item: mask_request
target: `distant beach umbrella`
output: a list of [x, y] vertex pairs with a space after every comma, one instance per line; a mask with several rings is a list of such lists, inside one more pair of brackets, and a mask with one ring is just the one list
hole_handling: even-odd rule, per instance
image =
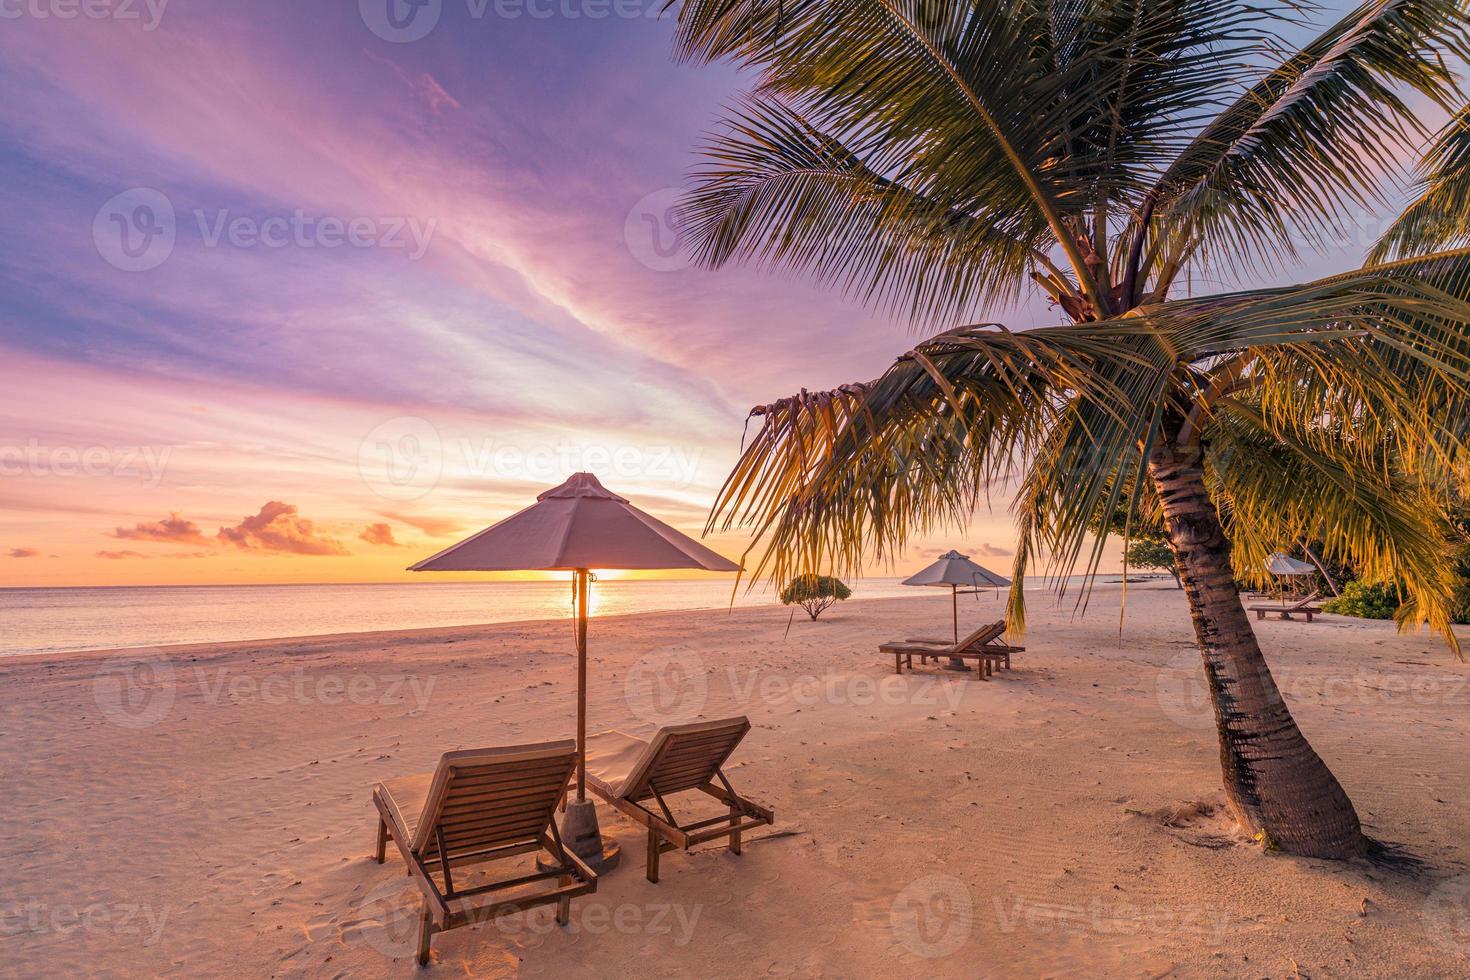
[[1315, 575], [1318, 570], [1314, 564], [1292, 558], [1280, 552], [1269, 554], [1265, 562], [1266, 570], [1274, 575], [1285, 577]]
[[1305, 590], [1305, 586], [1295, 580], [1315, 576], [1320, 569], [1311, 563], [1292, 558], [1281, 552], [1275, 552], [1267, 556], [1264, 564], [1265, 570], [1278, 580], [1279, 590], [1284, 596], [1287, 590], [1286, 581], [1290, 581], [1292, 590]]
[[697, 569], [718, 572], [739, 572], [740, 566], [630, 504], [626, 499], [605, 489], [592, 473], [576, 473], [564, 483], [537, 496], [537, 502], [478, 533], [410, 567], [410, 571], [571, 571], [578, 661], [577, 728], [577, 802], [568, 805], [562, 834], [579, 854], [596, 866], [607, 867], [617, 860], [617, 843], [600, 838], [594, 806], [585, 796], [585, 770], [588, 598], [593, 569], [645, 570]]
[[963, 589], [969, 590], [964, 594], [973, 594], [987, 588], [996, 590], [1012, 585], [1010, 580], [970, 560], [969, 556], [950, 550], [930, 565], [902, 582], [905, 586], [949, 587], [952, 593], [953, 619], [955, 643], [959, 641], [958, 624], [957, 597]]

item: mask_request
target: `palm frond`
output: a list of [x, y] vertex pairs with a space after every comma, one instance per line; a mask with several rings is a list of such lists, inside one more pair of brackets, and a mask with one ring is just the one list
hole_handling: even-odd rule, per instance
[[1045, 224], [1007, 225], [1012, 216], [997, 213], [983, 200], [965, 202], [966, 211], [937, 202], [904, 186], [905, 172], [892, 179], [872, 171], [855, 151], [820, 131], [798, 111], [773, 97], [754, 97], [729, 116], [726, 131], [710, 138], [705, 148], [706, 166], [695, 174], [695, 186], [682, 216], [696, 260], [714, 268], [734, 259], [806, 273], [824, 285], [835, 286], [864, 301], [901, 312], [916, 320], [939, 320], [963, 314], [979, 297], [1002, 301], [1013, 298], [1029, 267], [1050, 264], [1038, 249], [1048, 246]]
[[1466, 105], [1440, 133], [1420, 164], [1420, 194], [1378, 242], [1369, 257], [1370, 264], [1395, 257], [1417, 256], [1440, 249], [1470, 244], [1470, 105]]
[[1447, 106], [1458, 96], [1454, 77], [1442, 58], [1445, 52], [1466, 52], [1465, 0], [1368, 0], [1251, 86], [1198, 135], [1156, 182], [1154, 210], [1170, 224], [1188, 229], [1183, 241], [1201, 240], [1201, 256], [1254, 266], [1260, 257], [1295, 253], [1294, 235], [1300, 234], [1315, 247], [1330, 242], [1334, 225], [1354, 202], [1367, 208], [1381, 199], [1382, 179], [1397, 172], [1396, 151], [1413, 148], [1423, 133], [1416, 108], [1405, 101], [1400, 91], [1410, 90]]
[[[1391, 433], [1396, 449], [1422, 456], [1438, 445], [1441, 464], [1461, 457], [1463, 444], [1441, 424], [1440, 411], [1460, 418], [1470, 412], [1470, 358], [1464, 325], [1470, 321], [1470, 249], [1372, 269], [1293, 288], [1254, 291], [1159, 304], [1110, 321], [1017, 332], [982, 325], [946, 332], [919, 346], [872, 383], [782, 400], [756, 410], [764, 423], [716, 499], [709, 526], [756, 528], [754, 575], [783, 579], [798, 569], [851, 573], [869, 558], [894, 555], [914, 534], [961, 524], [994, 482], [1009, 477], [1020, 484], [1015, 506], [1022, 535], [1012, 577], [1023, 580], [1032, 561], [1044, 555], [1054, 573], [1096, 569], [1112, 514], [1139, 510], [1148, 459], [1159, 438], [1180, 438], [1190, 418], [1198, 431], [1249, 412], [1273, 439], [1366, 481], [1374, 472], [1368, 457], [1311, 432], [1329, 408], [1351, 425], [1368, 419], [1373, 439]], [[1231, 398], [1232, 387], [1213, 384], [1222, 375], [1249, 386], [1249, 395]], [[1014, 620], [1021, 621], [1024, 591], [1013, 590]], [[1397, 543], [1403, 555], [1420, 554], [1411, 541]], [[1395, 534], [1393, 521], [1378, 521], [1379, 534]], [[1445, 625], [1438, 612], [1428, 609], [1432, 624]], [[1415, 400], [1426, 385], [1433, 397]]]

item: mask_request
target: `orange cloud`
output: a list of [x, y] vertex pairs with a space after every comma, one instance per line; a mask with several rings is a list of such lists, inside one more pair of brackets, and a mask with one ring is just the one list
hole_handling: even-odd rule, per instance
[[129, 550], [113, 551], [103, 550], [95, 553], [95, 557], [112, 560], [121, 560], [133, 558], [142, 559], [146, 559], [151, 556], [135, 551]]
[[8, 553], [9, 557], [19, 559], [37, 557], [40, 553], [38, 549], [27, 547], [16, 548], [10, 549]]
[[396, 540], [390, 524], [378, 522], [368, 525], [359, 536], [362, 540], [374, 545], [388, 547], [402, 547], [405, 546]]
[[168, 543], [189, 544], [208, 546], [212, 543], [195, 523], [182, 517], [175, 511], [166, 519], [153, 522], [138, 523], [132, 528], [115, 528], [112, 537], [127, 540], [159, 541]]
[[232, 543], [242, 550], [255, 550], [304, 555], [326, 555], [337, 556], [350, 554], [342, 543], [319, 532], [313, 521], [299, 516], [298, 508], [280, 501], [268, 501], [255, 516], [246, 517], [237, 526], [222, 528], [218, 531], [219, 539]]

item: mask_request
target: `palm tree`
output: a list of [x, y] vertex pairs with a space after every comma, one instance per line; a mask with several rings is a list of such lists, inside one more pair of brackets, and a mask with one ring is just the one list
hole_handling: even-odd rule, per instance
[[[962, 322], [981, 304], [1008, 302], [1038, 287], [1071, 322], [1022, 332], [983, 322], [947, 330], [920, 344], [872, 381], [794, 395], [753, 410], [762, 423], [715, 502], [710, 528], [754, 527], [755, 573], [780, 580], [812, 568], [846, 575], [871, 558], [892, 556], [913, 534], [963, 522], [994, 486], [1014, 488], [1019, 541], [1008, 617], [1024, 627], [1023, 582], [1034, 560], [1054, 576], [1098, 566], [1112, 513], [1164, 526], [1183, 581], [1217, 721], [1226, 796], [1240, 827], [1267, 846], [1302, 855], [1348, 858], [1370, 847], [1348, 795], [1299, 730], [1273, 681], [1234, 584], [1283, 541], [1318, 540], [1331, 557], [1408, 588], [1401, 624], [1429, 624], [1452, 644], [1443, 508], [1458, 480], [1470, 389], [1470, 250], [1432, 251], [1465, 240], [1464, 115], [1430, 155], [1421, 201], [1387, 237], [1372, 264], [1323, 281], [1197, 296], [1180, 287], [1194, 276], [1248, 276], [1281, 268], [1304, 248], [1327, 251], [1352, 210], [1377, 204], [1428, 137], [1421, 116], [1453, 112], [1466, 99], [1446, 61], [1466, 55], [1465, 0], [1372, 0], [1297, 46], [1286, 38], [1311, 31], [1295, 3], [1207, 0], [684, 0], [676, 40], [684, 58], [734, 61], [759, 81], [707, 143], [684, 219], [696, 256], [710, 267], [741, 260], [805, 274], [923, 326]], [[1453, 200], [1459, 222], [1425, 219]]]

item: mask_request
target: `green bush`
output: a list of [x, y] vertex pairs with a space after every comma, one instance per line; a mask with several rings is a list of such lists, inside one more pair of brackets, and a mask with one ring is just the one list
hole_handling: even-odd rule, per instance
[[816, 620], [820, 614], [837, 601], [844, 600], [851, 596], [851, 590], [837, 578], [830, 576], [802, 575], [793, 579], [780, 595], [780, 600], [783, 605], [799, 604], [809, 615], [812, 620]]
[[1141, 537], [1130, 540], [1125, 553], [1125, 563], [1130, 568], [1157, 569], [1171, 573], [1178, 587], [1182, 587], [1176, 565], [1173, 551], [1164, 539], [1155, 537]]
[[1393, 585], [1373, 584], [1355, 581], [1345, 584], [1341, 596], [1324, 602], [1322, 607], [1325, 612], [1361, 618], [1383, 620], [1392, 619], [1400, 603], [1397, 591]]

